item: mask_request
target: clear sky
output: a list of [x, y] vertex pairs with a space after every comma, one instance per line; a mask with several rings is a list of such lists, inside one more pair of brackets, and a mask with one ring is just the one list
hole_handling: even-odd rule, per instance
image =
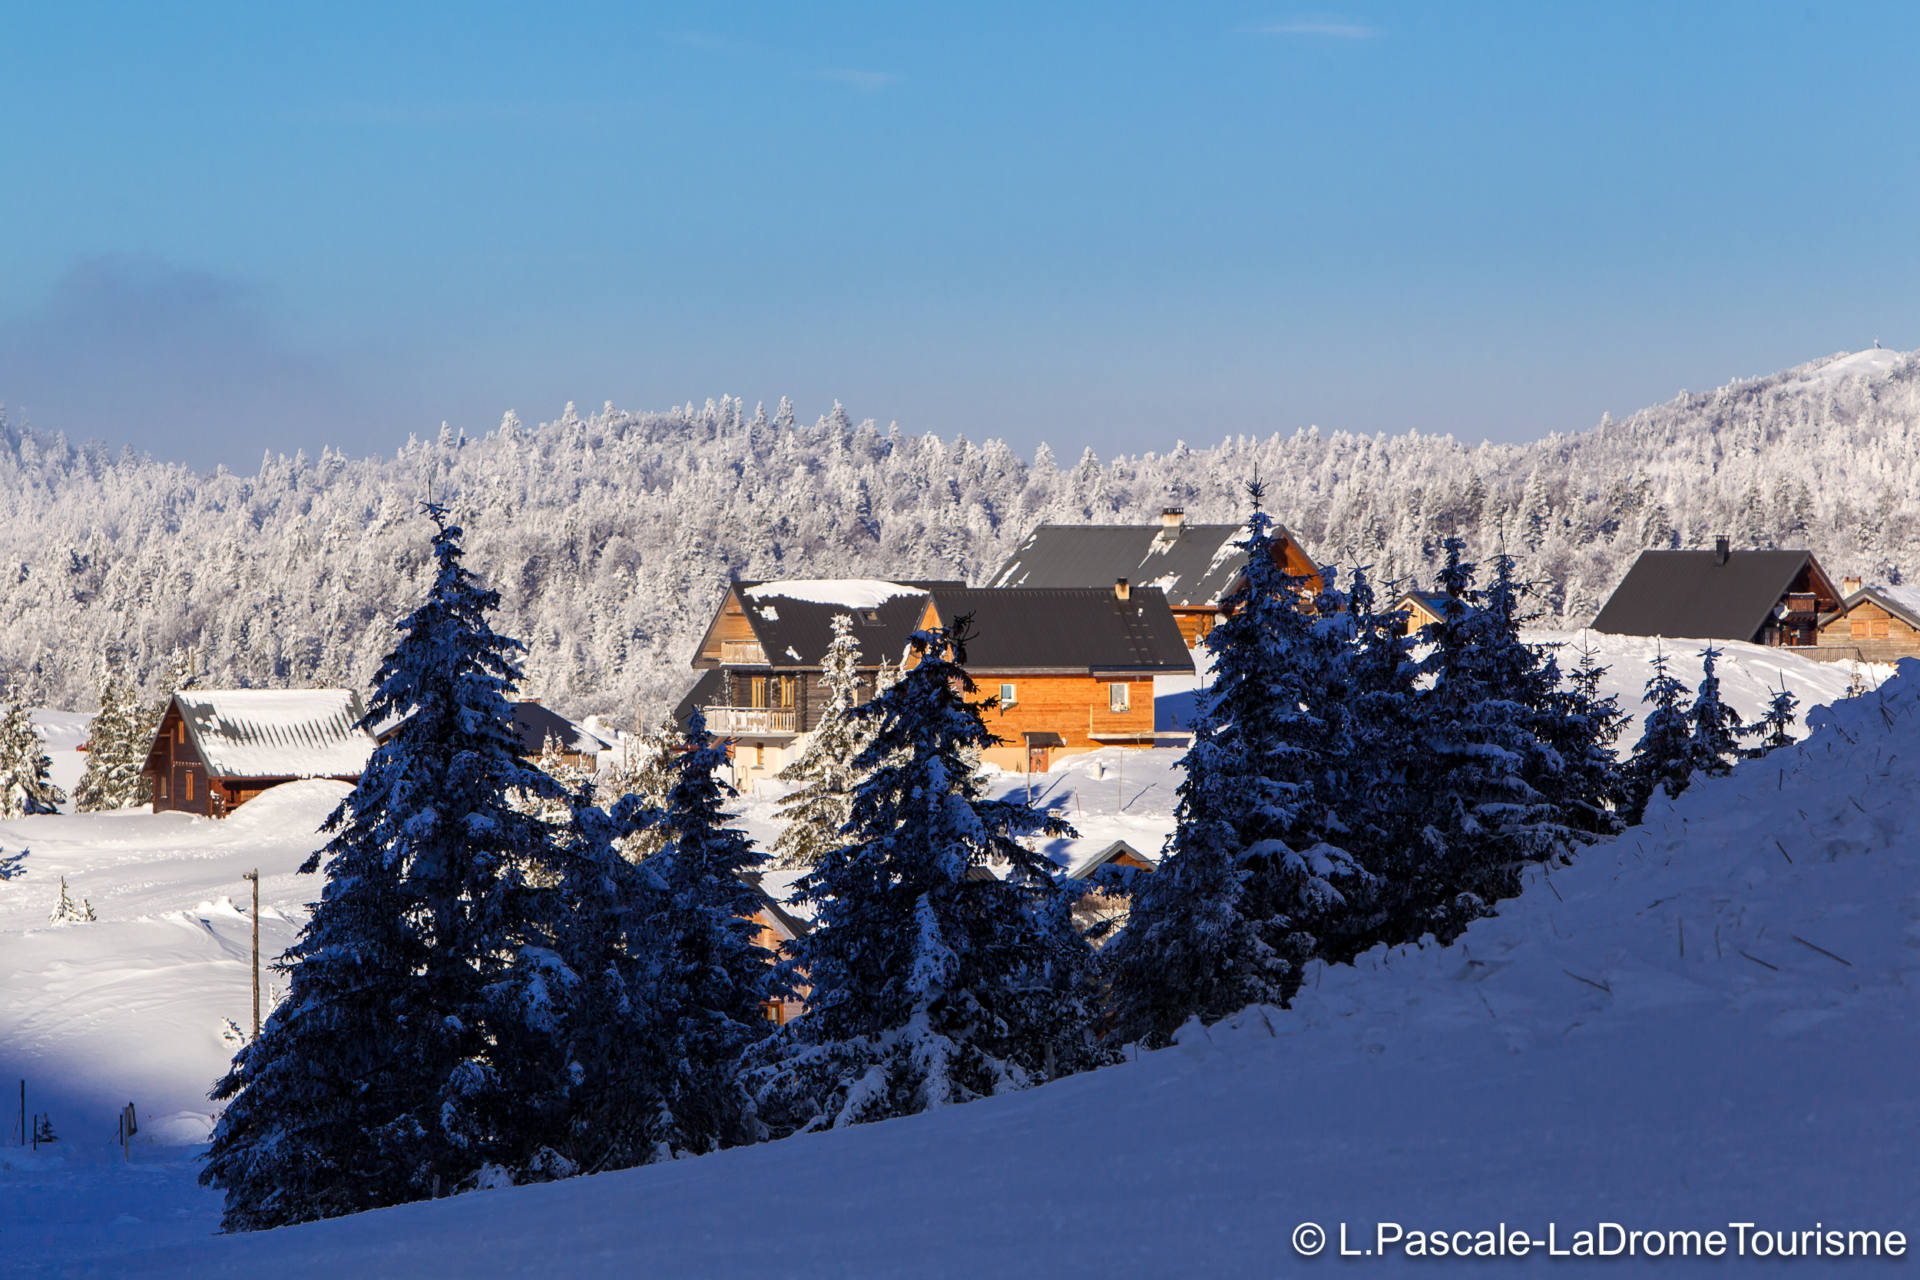
[[721, 4], [0, 5], [0, 398], [12, 418], [195, 463], [252, 469], [264, 447], [384, 451], [448, 422], [477, 434], [510, 409], [535, 422], [572, 401], [647, 409], [731, 394], [772, 404], [785, 393], [808, 420], [840, 398], [856, 419], [1103, 455], [1307, 426], [1523, 439], [1846, 348], [1920, 345], [1920, 4], [1377, 3], [1326, 10], [1248, 3]]

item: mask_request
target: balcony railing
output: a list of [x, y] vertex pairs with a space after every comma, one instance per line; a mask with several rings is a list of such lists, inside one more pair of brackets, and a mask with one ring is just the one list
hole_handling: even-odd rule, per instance
[[710, 706], [702, 709], [709, 731], [719, 737], [766, 736], [792, 736], [798, 734], [798, 713], [793, 709]]
[[724, 641], [722, 645], [722, 663], [729, 665], [767, 665], [767, 659], [762, 645], [756, 641]]

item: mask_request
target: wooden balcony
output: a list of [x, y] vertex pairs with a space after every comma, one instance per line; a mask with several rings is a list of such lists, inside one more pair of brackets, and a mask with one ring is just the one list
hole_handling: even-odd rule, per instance
[[722, 646], [722, 662], [726, 665], [767, 665], [766, 653], [758, 641], [723, 641]]
[[702, 708], [709, 732], [719, 737], [790, 737], [798, 734], [798, 712], [790, 708], [754, 708], [711, 706]]

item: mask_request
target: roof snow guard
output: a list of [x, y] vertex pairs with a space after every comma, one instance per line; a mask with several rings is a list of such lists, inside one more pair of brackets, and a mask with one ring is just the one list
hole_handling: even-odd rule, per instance
[[177, 692], [172, 699], [210, 777], [266, 779], [356, 777], [362, 773], [375, 746], [373, 738], [358, 727], [364, 714], [358, 694], [346, 689], [304, 690], [194, 690]]
[[[1247, 556], [1239, 544], [1248, 536], [1245, 525], [1202, 525], [1165, 517], [1158, 525], [1038, 525], [989, 582], [992, 588], [1056, 588], [1110, 586], [1123, 577], [1135, 586], [1163, 590], [1169, 606], [1175, 609], [1215, 608], [1232, 592], [1244, 570]], [[1277, 546], [1298, 548], [1297, 539], [1276, 523], [1270, 533]], [[1302, 549], [1288, 556], [1292, 572], [1312, 573], [1311, 563]]]

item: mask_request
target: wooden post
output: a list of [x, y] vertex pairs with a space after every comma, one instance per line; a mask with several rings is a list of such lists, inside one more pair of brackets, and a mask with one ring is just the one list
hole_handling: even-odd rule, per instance
[[257, 868], [242, 877], [252, 883], [252, 985], [253, 1007], [253, 1040], [257, 1040], [261, 1029], [259, 915], [260, 910], [259, 873]]

